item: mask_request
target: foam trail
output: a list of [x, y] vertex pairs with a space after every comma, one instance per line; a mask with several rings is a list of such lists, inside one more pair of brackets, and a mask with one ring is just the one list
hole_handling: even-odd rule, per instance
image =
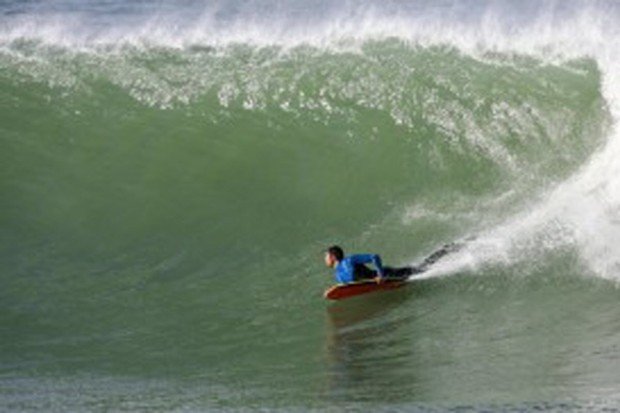
[[584, 169], [560, 185], [536, 205], [520, 213], [498, 226], [483, 232], [453, 256], [448, 257], [418, 278], [429, 278], [457, 273], [464, 270], [475, 271], [486, 265], [508, 265], [532, 259], [538, 255], [563, 246], [575, 246], [585, 264], [599, 277], [620, 281], [620, 167], [616, 161], [620, 156], [620, 138], [615, 130], [606, 146], [590, 160]]

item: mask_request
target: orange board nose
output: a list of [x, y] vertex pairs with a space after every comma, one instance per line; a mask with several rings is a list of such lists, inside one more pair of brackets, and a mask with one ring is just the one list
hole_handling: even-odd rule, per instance
[[333, 286], [325, 291], [324, 296], [327, 299], [337, 300], [377, 291], [381, 291], [393, 289], [401, 287], [407, 283], [400, 277], [399, 279], [388, 279], [379, 284], [373, 280], [364, 281], [346, 284], [340, 284]]

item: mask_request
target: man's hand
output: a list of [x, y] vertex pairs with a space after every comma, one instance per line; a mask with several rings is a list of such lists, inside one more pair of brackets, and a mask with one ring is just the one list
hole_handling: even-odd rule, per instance
[[377, 275], [374, 279], [377, 284], [380, 284], [384, 282], [383, 276], [382, 278], [380, 275]]

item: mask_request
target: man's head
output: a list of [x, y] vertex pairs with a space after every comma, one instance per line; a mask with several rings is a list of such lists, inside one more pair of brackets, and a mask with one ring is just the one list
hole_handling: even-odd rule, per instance
[[341, 247], [337, 246], [338, 245], [333, 245], [326, 250], [325, 255], [325, 262], [326, 266], [332, 268], [336, 266], [338, 262], [340, 262], [344, 257], [344, 253]]

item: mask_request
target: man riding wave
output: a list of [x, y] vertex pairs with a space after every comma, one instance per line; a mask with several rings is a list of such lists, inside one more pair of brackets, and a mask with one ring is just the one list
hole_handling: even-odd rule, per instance
[[[395, 268], [384, 266], [380, 256], [376, 254], [360, 254], [350, 255], [345, 257], [344, 252], [341, 247], [335, 245], [328, 248], [325, 253], [325, 265], [335, 270], [335, 278], [338, 283], [345, 284], [353, 282], [373, 279], [378, 283], [382, 282], [385, 278], [403, 278], [421, 272], [418, 268], [408, 266], [406, 267]], [[364, 264], [373, 264], [374, 270]]]

